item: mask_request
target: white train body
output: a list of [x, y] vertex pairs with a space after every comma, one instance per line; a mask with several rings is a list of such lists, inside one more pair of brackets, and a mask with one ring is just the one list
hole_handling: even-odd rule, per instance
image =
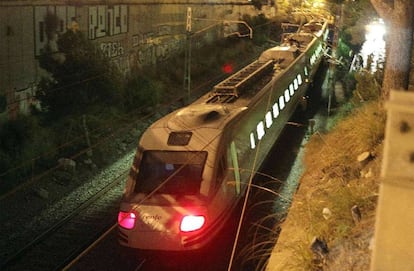
[[259, 59], [215, 86], [213, 90], [186, 107], [169, 114], [154, 123], [143, 133], [136, 153], [123, 196], [118, 219], [120, 244], [127, 247], [154, 250], [180, 251], [200, 248], [212, 240], [223, 226], [237, 204], [244, 196], [248, 185], [255, 171], [259, 168], [287, 122], [302, 99], [316, 71], [323, 54], [323, 41], [327, 35], [326, 25], [316, 24], [312, 33], [294, 33], [290, 37], [297, 45], [286, 44], [266, 50]]

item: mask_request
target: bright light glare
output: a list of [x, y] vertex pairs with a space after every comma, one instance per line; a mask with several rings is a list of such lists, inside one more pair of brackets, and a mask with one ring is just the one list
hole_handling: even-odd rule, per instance
[[130, 229], [134, 228], [135, 224], [136, 216], [134, 213], [130, 212], [124, 212], [120, 211], [118, 215], [118, 224], [122, 227], [126, 229]]
[[383, 21], [381, 20], [379, 21], [377, 21], [373, 22], [366, 26], [367, 36], [373, 37], [375, 39], [382, 39], [383, 36], [386, 32], [385, 26]]
[[254, 134], [252, 133], [250, 133], [250, 141], [251, 149], [254, 149], [256, 147]]
[[322, 8], [326, 5], [322, 2], [314, 2], [313, 5], [314, 8]]
[[183, 232], [187, 232], [194, 231], [199, 229], [204, 225], [205, 221], [205, 217], [201, 215], [190, 215], [183, 217], [183, 218], [181, 222], [180, 229]]
[[366, 67], [369, 71], [375, 72], [378, 61], [384, 60], [385, 52], [385, 42], [383, 37], [386, 32], [385, 23], [381, 20], [372, 22], [372, 23], [366, 26], [366, 33], [365, 38], [366, 40], [363, 45], [360, 53], [362, 57], [365, 64], [368, 62], [368, 56], [372, 56], [372, 67]]
[[270, 111], [265, 115], [265, 117], [266, 127], [269, 128], [271, 127], [273, 121], [272, 120], [272, 115]]
[[257, 130], [258, 140], [261, 140], [265, 134], [264, 124], [263, 121], [260, 121], [257, 126]]

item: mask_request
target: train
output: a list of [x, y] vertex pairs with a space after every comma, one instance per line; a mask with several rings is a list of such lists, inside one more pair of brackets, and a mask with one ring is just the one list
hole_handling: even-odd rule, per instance
[[216, 85], [208, 92], [190, 104], [166, 115], [155, 122], [144, 131], [139, 141], [122, 197], [118, 217], [118, 240], [121, 246], [134, 249], [164, 251], [184, 251], [200, 249], [213, 240], [224, 226], [238, 203], [243, 199], [255, 173], [260, 167], [288, 121], [296, 109], [300, 105], [324, 55], [329, 28], [326, 21], [314, 21], [306, 24], [293, 33], [285, 33], [279, 46], [267, 49], [255, 60]]

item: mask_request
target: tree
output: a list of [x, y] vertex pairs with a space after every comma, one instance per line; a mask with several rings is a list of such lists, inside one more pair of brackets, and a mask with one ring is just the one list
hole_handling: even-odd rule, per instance
[[413, 25], [414, 21], [413, 17], [414, 13], [414, 4], [412, 0], [370, 0], [373, 6], [384, 21], [388, 27], [386, 42], [387, 44], [386, 62], [382, 89], [384, 98], [387, 98], [391, 89], [408, 89], [411, 58], [412, 51]]
[[110, 107], [122, 104], [122, 76], [117, 68], [111, 64], [108, 58], [104, 56], [103, 52], [85, 37], [82, 32], [69, 30], [57, 38], [57, 50], [52, 46], [45, 47], [45, 52], [39, 59], [40, 66], [44, 69], [49, 72], [50, 76], [42, 78], [38, 87], [37, 97], [41, 104], [42, 110], [48, 115], [54, 119], [73, 114], [78, 115], [92, 113], [100, 108]]

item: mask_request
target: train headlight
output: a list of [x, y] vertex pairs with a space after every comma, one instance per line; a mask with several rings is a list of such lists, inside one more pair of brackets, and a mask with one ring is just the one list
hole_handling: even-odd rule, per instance
[[136, 214], [132, 212], [124, 212], [120, 211], [118, 215], [118, 223], [121, 227], [126, 229], [130, 229], [134, 228], [136, 220]]
[[180, 228], [181, 232], [189, 232], [193, 231], [198, 230], [203, 227], [203, 226], [205, 223], [205, 217], [201, 215], [186, 215], [188, 216], [184, 216], [181, 221]]

